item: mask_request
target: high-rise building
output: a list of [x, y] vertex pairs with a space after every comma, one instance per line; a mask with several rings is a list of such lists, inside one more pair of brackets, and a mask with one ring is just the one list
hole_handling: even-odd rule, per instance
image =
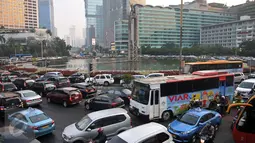
[[0, 0], [0, 26], [4, 26], [5, 28], [16, 29], [21, 29], [25, 28], [25, 20], [24, 13], [25, 15], [24, 6], [24, 1], [18, 0], [11, 0], [13, 1], [7, 0]]
[[38, 0], [38, 5], [39, 9], [38, 7], [39, 13], [39, 27], [43, 28], [43, 27], [52, 31], [53, 36], [56, 36], [54, 30], [55, 30], [54, 23], [54, 11], [53, 0]]
[[[139, 47], [150, 45], [152, 47], [157, 48], [161, 48], [165, 44], [169, 43], [173, 43], [179, 46], [180, 38], [180, 7], [176, 6], [165, 7], [157, 6], [155, 7], [147, 5], [148, 6], [135, 5], [135, 12], [137, 17], [136, 26], [139, 29], [136, 29], [138, 36], [137, 42]], [[183, 34], [182, 43], [183, 47], [189, 47], [200, 42], [200, 27], [203, 26], [222, 23], [223, 22], [227, 22], [231, 21], [236, 20], [236, 15], [234, 14], [222, 11], [214, 11], [207, 8], [200, 9], [189, 6], [189, 8], [184, 7], [183, 14]]]
[[232, 12], [238, 13], [237, 14], [238, 18], [240, 18], [242, 16], [247, 15], [251, 17], [251, 18], [255, 18], [255, 1], [253, 0], [254, 1], [247, 0], [247, 2], [242, 4], [230, 7], [229, 11]]
[[76, 45], [75, 41], [76, 43], [75, 39], [76, 41], [76, 27], [74, 25], [70, 27], [69, 32], [71, 43], [70, 44], [71, 46], [75, 46]]
[[94, 34], [90, 33], [91, 30], [90, 29], [89, 31], [90, 27], [94, 27], [95, 31], [95, 35], [96, 43], [99, 45], [103, 46], [104, 33], [103, 18], [103, 0], [85, 0], [85, 10], [86, 26], [86, 30], [87, 32], [86, 37], [87, 41], [86, 39], [87, 46], [91, 46], [92, 40], [91, 42], [92, 37], [89, 37]]
[[104, 1], [103, 2], [104, 14], [103, 19], [104, 17], [104, 47], [106, 48], [110, 48], [112, 42], [114, 42], [114, 25], [115, 21], [123, 20], [127, 20], [130, 10], [130, 6], [136, 4], [138, 4], [145, 5], [146, 1], [147, 0], [106, 0]]
[[24, 0], [24, 7], [25, 15], [24, 13], [25, 21], [25, 28], [38, 28], [39, 26], [38, 11], [38, 0]]
[[71, 45], [71, 41], [70, 36], [66, 35], [65, 34], [64, 39], [66, 43], [66, 45]]
[[115, 46], [116, 50], [121, 51], [127, 51], [128, 47], [128, 20], [118, 20], [120, 21], [115, 21], [114, 28], [114, 38]]
[[235, 21], [206, 26], [202, 27], [201, 30], [200, 40], [200, 44], [205, 45], [220, 45], [224, 47], [232, 48], [236, 48], [240, 46], [240, 44], [244, 41], [255, 40], [255, 27], [254, 29], [255, 22], [255, 18], [251, 19], [250, 20], [250, 16], [242, 16], [239, 21]]

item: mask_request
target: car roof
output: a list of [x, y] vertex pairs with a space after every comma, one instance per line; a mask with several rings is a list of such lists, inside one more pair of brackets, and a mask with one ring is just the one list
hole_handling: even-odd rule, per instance
[[246, 80], [242, 81], [244, 82], [250, 82], [255, 83], [255, 79], [248, 79]]
[[72, 85], [79, 85], [84, 86], [91, 85], [85, 82], [81, 82], [83, 83], [76, 83]]
[[1, 85], [13, 84], [12, 82], [4, 82], [0, 84], [3, 84]]
[[25, 77], [20, 77], [22, 78], [17, 78], [14, 80], [21, 80], [19, 79], [24, 80], [32, 80], [32, 79]]
[[187, 113], [199, 116], [201, 117], [202, 116], [209, 113], [216, 113], [216, 112], [209, 110], [198, 108], [193, 109], [189, 110], [185, 113]]
[[149, 136], [150, 135], [152, 135], [159, 132], [162, 132], [162, 130], [167, 132], [167, 131], [166, 127], [158, 123], [152, 122], [150, 123], [149, 123], [135, 127], [119, 134], [118, 137], [119, 137], [124, 140], [131, 143], [136, 142]]
[[7, 98], [14, 97], [18, 97], [20, 96], [16, 93], [12, 92], [1, 92], [0, 94], [0, 98]]
[[35, 92], [31, 90], [19, 90], [21, 91], [17, 91], [17, 93], [22, 93], [20, 94], [31, 92]]
[[111, 116], [113, 115], [124, 114], [122, 113], [127, 114], [127, 111], [121, 108], [114, 108], [112, 109], [107, 109], [94, 112], [88, 114], [88, 117], [92, 120], [96, 120], [101, 118]]
[[20, 113], [24, 115], [29, 115], [29, 117], [37, 115], [44, 113], [44, 112], [38, 109], [29, 107], [28, 109], [19, 111], [15, 113]]
[[45, 74], [58, 74], [62, 72], [60, 72], [48, 72]]

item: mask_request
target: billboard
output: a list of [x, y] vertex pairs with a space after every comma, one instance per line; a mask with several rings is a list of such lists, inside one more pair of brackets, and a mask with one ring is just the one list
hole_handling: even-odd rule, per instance
[[92, 38], [92, 45], [95, 46], [96, 44], [96, 39], [94, 38]]

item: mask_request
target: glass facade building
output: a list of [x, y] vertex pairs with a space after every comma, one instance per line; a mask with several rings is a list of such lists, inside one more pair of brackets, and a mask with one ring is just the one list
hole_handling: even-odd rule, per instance
[[115, 21], [114, 26], [114, 34], [115, 46], [117, 51], [127, 51], [128, 47], [128, 20], [118, 20], [120, 21]]
[[53, 4], [53, 0], [38, 0], [39, 17], [39, 27], [41, 28], [46, 27], [44, 28], [51, 30], [53, 34], [54, 32], [54, 13]]
[[[91, 46], [92, 40], [92, 38], [96, 38], [96, 43], [99, 45], [103, 45], [104, 30], [103, 20], [103, 0], [85, 0], [85, 13], [87, 33], [86, 34], [86, 44], [87, 46]], [[88, 29], [91, 27], [95, 27], [95, 37], [91, 37]]]
[[[161, 48], [163, 44], [169, 43], [173, 43], [179, 46], [180, 36], [180, 8], [169, 7], [165, 7], [155, 6], [157, 7], [149, 6], [135, 5], [135, 11], [137, 16], [138, 36], [138, 44], [140, 47], [144, 45], [149, 45], [154, 48]], [[203, 26], [221, 23], [236, 20], [236, 15], [231, 13], [223, 12], [211, 11], [203, 9], [184, 9], [183, 12], [183, 44], [182, 42], [183, 47], [190, 47], [195, 44], [199, 44], [200, 40], [200, 28]]]

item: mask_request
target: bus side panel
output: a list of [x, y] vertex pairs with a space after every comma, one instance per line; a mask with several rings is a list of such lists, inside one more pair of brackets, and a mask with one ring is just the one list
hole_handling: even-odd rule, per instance
[[210, 103], [210, 101], [214, 100], [215, 96], [219, 94], [219, 90], [217, 87], [216, 89], [212, 89], [200, 91], [188, 93], [175, 95], [167, 96], [167, 109], [173, 111], [174, 115], [182, 114], [183, 113], [188, 110], [188, 106], [190, 102], [190, 101], [199, 100], [203, 101], [203, 107], [208, 107]]
[[225, 90], [225, 95], [230, 103], [234, 102], [233, 101], [234, 95], [234, 86], [227, 86]]

